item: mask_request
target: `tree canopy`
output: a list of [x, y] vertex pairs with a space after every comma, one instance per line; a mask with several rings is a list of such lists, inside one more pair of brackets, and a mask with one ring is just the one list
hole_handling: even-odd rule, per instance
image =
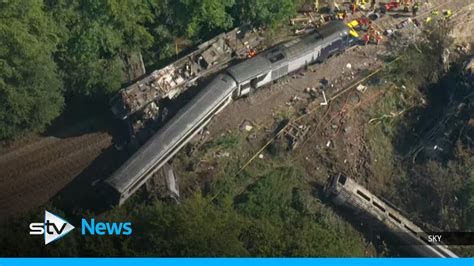
[[279, 0], [275, 1], [263, 0], [147, 0], [139, 1], [125, 0], [83, 1], [65, 0], [21, 1], [4, 1], [0, 3], [0, 15], [0, 140], [12, 138], [26, 132], [36, 132], [44, 130], [64, 109], [71, 108], [86, 110], [93, 110], [89, 106], [102, 106], [106, 110], [108, 98], [129, 81], [126, 72], [126, 59], [135, 54], [141, 53], [146, 64], [154, 66], [174, 54], [176, 42], [180, 39], [187, 39], [194, 42], [203, 41], [219, 33], [244, 23], [250, 23], [260, 26], [273, 26], [284, 20], [293, 13], [299, 0]]
[[235, 12], [242, 23], [249, 23], [260, 26], [275, 26], [288, 19], [290, 15], [294, 13], [298, 6], [303, 1], [295, 0], [256, 0], [252, 1], [244, 0], [236, 0]]
[[[286, 181], [279, 180], [266, 189], [262, 187], [247, 192], [250, 199], [263, 199], [260, 207], [266, 211], [255, 213], [256, 209], [251, 209], [247, 212], [243, 205], [237, 207], [232, 194], [226, 193], [223, 201], [218, 204], [214, 203], [207, 197], [197, 194], [184, 200], [178, 206], [157, 200], [151, 204], [137, 203], [113, 210], [99, 216], [84, 214], [80, 217], [93, 217], [97, 221], [131, 221], [133, 226], [133, 234], [129, 236], [83, 236], [78, 232], [74, 232], [51, 245], [45, 246], [41, 243], [42, 239], [19, 233], [24, 231], [24, 223], [41, 219], [40, 215], [12, 224], [0, 228], [0, 243], [5, 247], [1, 252], [5, 256], [106, 256], [145, 257], [155, 256], [162, 257], [314, 257], [345, 256], [360, 257], [366, 255], [366, 243], [360, 233], [346, 223], [335, 224], [331, 221], [338, 218], [328, 209], [324, 209], [325, 216], [333, 217], [327, 220], [322, 214], [310, 214], [308, 210], [296, 210], [292, 200], [295, 186], [290, 184], [285, 188], [279, 186], [295, 177], [289, 175]], [[281, 202], [283, 207], [275, 216], [271, 211], [279, 199], [269, 195], [270, 189], [276, 189], [276, 193], [285, 199]], [[283, 178], [283, 174], [294, 171], [290, 169], [282, 169], [275, 172], [270, 172], [265, 181], [258, 186], [271, 183], [270, 178], [279, 175]], [[51, 212], [62, 215], [61, 211], [48, 207]]]
[[57, 49], [58, 41], [58, 29], [52, 19], [43, 9], [41, 1], [28, 1], [4, 1], [0, 3], [0, 139], [10, 138], [29, 130], [38, 131], [43, 130], [54, 118], [58, 116], [63, 108], [64, 102], [62, 86], [62, 81], [58, 72], [57, 66], [53, 59], [53, 54]]
[[143, 24], [152, 19], [152, 15], [147, 5], [136, 1], [120, 1], [116, 0], [98, 1], [76, 1], [58, 0], [49, 2], [48, 8], [62, 32], [62, 37], [56, 57], [58, 63], [64, 73], [64, 79], [67, 91], [74, 95], [97, 96], [110, 94], [120, 88], [124, 80], [123, 71], [124, 66], [123, 57], [128, 53], [137, 52], [152, 45], [153, 38]]

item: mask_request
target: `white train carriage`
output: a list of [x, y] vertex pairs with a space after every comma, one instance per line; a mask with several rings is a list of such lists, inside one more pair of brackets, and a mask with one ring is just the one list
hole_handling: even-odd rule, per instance
[[409, 220], [393, 207], [374, 195], [362, 186], [358, 184], [352, 179], [340, 173], [332, 178], [325, 188], [326, 196], [330, 198], [336, 205], [346, 206], [359, 213], [366, 213], [382, 223], [398, 237], [399, 237], [416, 251], [420, 256], [431, 257], [455, 258], [457, 257], [446, 245], [440, 244], [431, 244], [428, 239], [428, 235], [424, 231]]

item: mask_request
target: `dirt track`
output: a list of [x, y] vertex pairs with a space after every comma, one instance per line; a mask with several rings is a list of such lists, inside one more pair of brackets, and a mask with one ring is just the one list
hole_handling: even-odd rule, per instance
[[103, 150], [111, 146], [113, 138], [107, 133], [103, 132], [82, 133], [76, 136], [52, 137], [54, 136], [36, 138], [35, 141], [17, 147], [4, 150], [0, 156], [0, 196], [0, 217], [5, 218], [13, 215], [18, 215], [42, 205], [47, 202], [84, 170], [101, 154]]

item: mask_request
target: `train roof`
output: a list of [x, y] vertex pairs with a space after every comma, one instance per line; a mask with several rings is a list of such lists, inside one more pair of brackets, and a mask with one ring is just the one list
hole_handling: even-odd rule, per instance
[[280, 49], [281, 51], [288, 60], [301, 56], [319, 46], [332, 42], [336, 39], [349, 34], [349, 30], [348, 26], [341, 21], [337, 20], [338, 21], [333, 21], [317, 29], [316, 32], [298, 40], [294, 40], [283, 44], [277, 47], [276, 49]]
[[279, 45], [264, 52], [258, 55], [253, 58], [240, 63], [232, 67], [228, 68], [227, 72], [239, 83], [252, 79], [264, 73], [267, 73], [273, 69], [278, 65], [282, 64], [287, 61], [302, 55], [318, 46], [332, 41], [336, 38], [349, 33], [349, 29], [347, 25], [341, 21], [332, 21], [316, 30], [316, 32], [305, 37], [292, 40]]
[[347, 31], [348, 33], [349, 28], [344, 22], [339, 20], [334, 20], [336, 21], [332, 21], [321, 27], [317, 29], [317, 32], [324, 38], [330, 37], [332, 34], [344, 31]]
[[161, 159], [166, 155], [171, 148], [175, 145], [196, 125], [218, 104], [224, 99], [231, 95], [236, 86], [235, 80], [225, 75], [219, 75], [209, 84], [195, 97], [187, 104], [169, 121], [129, 159], [110, 177], [105, 181], [115, 188], [118, 192], [122, 193], [129, 188], [143, 175], [158, 164]]
[[271, 69], [271, 64], [264, 56], [258, 55], [254, 57], [229, 68], [228, 68], [227, 72], [239, 83], [250, 79], [263, 73], [268, 73]]

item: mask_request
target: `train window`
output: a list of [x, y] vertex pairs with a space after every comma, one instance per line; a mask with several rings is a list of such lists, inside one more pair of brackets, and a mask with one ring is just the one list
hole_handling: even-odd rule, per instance
[[383, 207], [378, 203], [375, 201], [373, 201], [373, 205], [379, 209], [384, 212], [386, 211], [384, 207]]
[[396, 221], [396, 222], [401, 223], [401, 220], [396, 217], [396, 216], [389, 212], [389, 217]]
[[357, 189], [357, 194], [363, 198], [368, 201], [370, 201], [370, 197], [363, 193], [362, 191], [358, 190]]
[[417, 233], [409, 227], [407, 225], [403, 226], [412, 233], [416, 235], [417, 235]]
[[339, 180], [338, 178], [338, 182], [342, 185], [345, 185], [347, 179], [348, 178], [343, 175], [340, 175]]
[[257, 78], [257, 82], [261, 82], [262, 81], [267, 77], [268, 73], [266, 74], [265, 74]]
[[351, 37], [347, 34], [345, 34], [342, 38], [343, 42], [346, 44], [349, 42], [350, 38]]

